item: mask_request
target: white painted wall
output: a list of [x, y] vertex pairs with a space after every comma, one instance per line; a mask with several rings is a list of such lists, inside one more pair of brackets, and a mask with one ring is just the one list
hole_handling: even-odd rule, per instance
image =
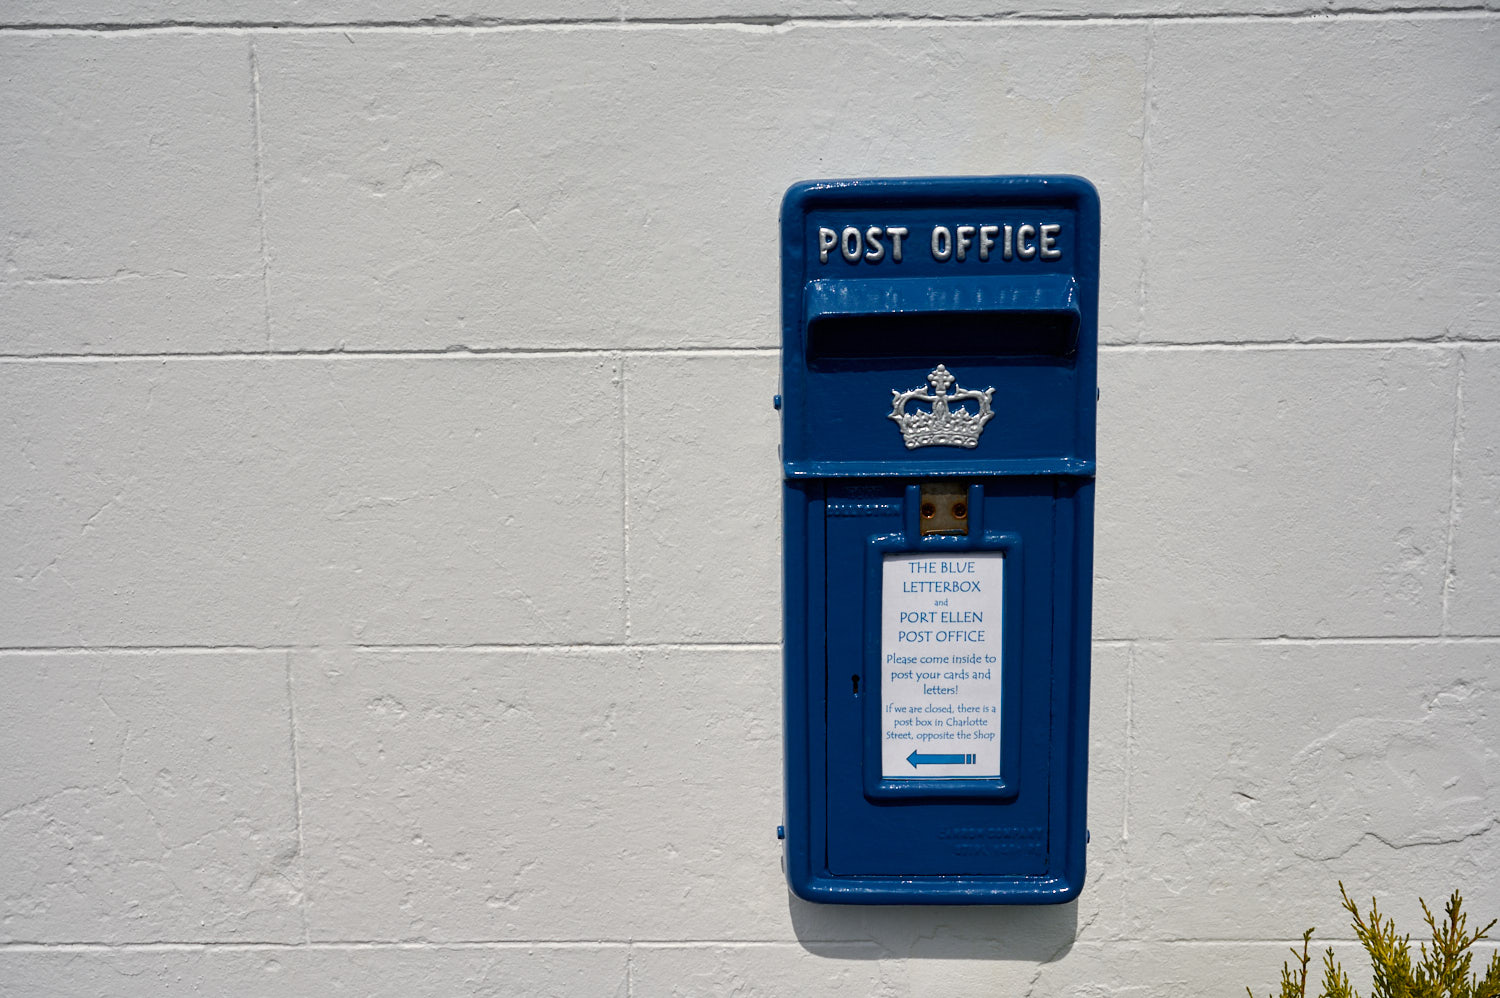
[[[1335, 883], [1381, 898], [1413, 930], [1417, 899], [1464, 888], [1478, 917], [1500, 914], [1500, 5], [1384, 13], [1388, 0], [1308, 6], [1301, 0], [1054, 0], [1026, 9], [1000, 0], [582, 0], [575, 2], [43, 0], [0, 7], [0, 995], [939, 995], [1196, 996], [1270, 990], [1289, 940], [1308, 924], [1347, 940]], [[1104, 253], [1089, 881], [1076, 905], [1025, 909], [837, 909], [789, 900], [778, 865], [780, 721], [776, 385], [778, 199], [798, 178], [1044, 172], [1083, 173], [1104, 198]]]

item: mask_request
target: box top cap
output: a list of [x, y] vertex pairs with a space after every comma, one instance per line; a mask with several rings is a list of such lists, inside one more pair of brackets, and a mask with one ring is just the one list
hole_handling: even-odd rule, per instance
[[781, 208], [783, 459], [787, 477], [1012, 474], [1093, 474], [1096, 385], [1099, 201], [1093, 185], [1075, 176], [853, 179], [801, 182], [788, 189]]

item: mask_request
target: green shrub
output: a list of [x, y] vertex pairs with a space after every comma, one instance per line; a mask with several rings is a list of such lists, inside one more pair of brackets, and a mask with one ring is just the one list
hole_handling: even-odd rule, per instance
[[[1423, 900], [1421, 904], [1431, 935], [1431, 949], [1420, 943], [1418, 961], [1414, 964], [1409, 946], [1410, 936], [1398, 936], [1392, 919], [1382, 917], [1372, 897], [1368, 918], [1363, 916], [1340, 882], [1343, 905], [1353, 919], [1352, 927], [1371, 961], [1373, 972], [1373, 998], [1500, 998], [1500, 951], [1493, 955], [1482, 980], [1471, 973], [1472, 945], [1487, 937], [1496, 920], [1470, 935], [1459, 892], [1455, 891], [1444, 908], [1446, 918], [1440, 923]], [[1280, 998], [1308, 998], [1309, 945], [1314, 929], [1310, 928], [1303, 934], [1301, 951], [1291, 949], [1297, 964], [1283, 963]], [[1316, 998], [1360, 998], [1330, 948], [1324, 955], [1322, 990]]]

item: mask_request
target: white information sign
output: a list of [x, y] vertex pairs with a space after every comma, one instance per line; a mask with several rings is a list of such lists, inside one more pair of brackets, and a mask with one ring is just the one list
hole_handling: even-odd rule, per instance
[[1000, 750], [1003, 553], [990, 551], [933, 555], [908, 552], [884, 556], [881, 605], [882, 775], [884, 779], [993, 778], [1000, 776]]

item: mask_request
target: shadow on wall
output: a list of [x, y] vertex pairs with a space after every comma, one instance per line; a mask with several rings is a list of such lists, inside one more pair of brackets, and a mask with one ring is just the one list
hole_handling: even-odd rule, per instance
[[915, 957], [945, 959], [981, 959], [1050, 962], [1063, 956], [1072, 947], [1078, 932], [1078, 903], [1055, 905], [995, 906], [896, 906], [812, 904], [787, 893], [789, 916], [797, 940], [810, 954], [831, 959], [874, 959]]

